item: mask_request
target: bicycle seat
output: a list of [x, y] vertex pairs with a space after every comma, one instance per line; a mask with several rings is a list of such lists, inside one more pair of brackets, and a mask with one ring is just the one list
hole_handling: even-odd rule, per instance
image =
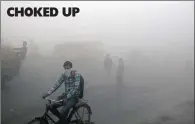
[[82, 102], [87, 103], [88, 101], [83, 99], [79, 99], [79, 102]]

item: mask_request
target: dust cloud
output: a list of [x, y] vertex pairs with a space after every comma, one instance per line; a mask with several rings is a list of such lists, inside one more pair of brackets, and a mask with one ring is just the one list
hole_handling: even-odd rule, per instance
[[[131, 123], [138, 124], [194, 124], [194, 108], [194, 1], [150, 2], [132, 2], [119, 2], [115, 1], [103, 2], [49, 2], [51, 1], [43, 2], [12, 2], [5, 1], [1, 3], [1, 40], [2, 46], [7, 45], [14, 47], [20, 47], [23, 41], [28, 41], [28, 50], [26, 60], [22, 61], [19, 74], [10, 81], [5, 84], [5, 88], [1, 92], [1, 116], [2, 124], [19, 124], [28, 122], [36, 116], [40, 116], [44, 112], [46, 101], [41, 98], [42, 94], [52, 87], [62, 72], [64, 71], [62, 67], [64, 61], [69, 60], [73, 62], [73, 68], [80, 72], [83, 76], [85, 80], [85, 86], [84, 97], [88, 102], [92, 109], [92, 121], [98, 124], [127, 124]], [[11, 6], [27, 6], [31, 7], [38, 6], [54, 6], [60, 8], [67, 6], [76, 6], [80, 8], [80, 13], [74, 18], [67, 18], [60, 16], [53, 18], [11, 18], [6, 15], [6, 9]], [[124, 63], [124, 69], [123, 82], [117, 82], [118, 58], [122, 58]], [[104, 61], [106, 54], [110, 54], [113, 64], [110, 75], [107, 75], [104, 66]], [[64, 89], [64, 85], [50, 97], [55, 99]]]

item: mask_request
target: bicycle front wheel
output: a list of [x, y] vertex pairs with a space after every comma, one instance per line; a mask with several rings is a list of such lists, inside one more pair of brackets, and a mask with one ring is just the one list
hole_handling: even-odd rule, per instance
[[42, 118], [36, 118], [31, 121], [27, 123], [29, 124], [49, 124], [48, 121]]

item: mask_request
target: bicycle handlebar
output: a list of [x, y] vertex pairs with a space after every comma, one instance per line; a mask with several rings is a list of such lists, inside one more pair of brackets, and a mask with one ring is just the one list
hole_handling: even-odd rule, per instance
[[[57, 100], [59, 101], [51, 99], [47, 97], [45, 99], [49, 101], [50, 102], [54, 102], [58, 103], [63, 101], [63, 99], [61, 100]], [[87, 103], [88, 101], [83, 99], [79, 99], [80, 102], [84, 102]]]
[[64, 101], [62, 100], [64, 99], [60, 100], [57, 100], [59, 101], [48, 98], [44, 98], [50, 102], [56, 102], [56, 103]]

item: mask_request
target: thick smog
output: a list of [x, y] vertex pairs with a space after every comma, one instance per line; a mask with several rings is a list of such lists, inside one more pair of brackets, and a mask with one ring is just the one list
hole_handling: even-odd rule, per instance
[[[73, 18], [60, 17], [50, 18], [29, 18], [25, 17], [11, 18], [6, 15], [6, 10], [11, 6], [24, 7], [28, 5], [24, 2], [4, 2], [1, 3], [1, 63], [1, 120], [2, 124], [26, 124], [31, 120], [44, 114], [48, 102], [45, 98], [49, 94], [48, 98], [55, 99], [65, 91], [69, 92], [70, 82], [63, 83], [63, 74], [68, 77], [72, 74], [72, 70], [76, 70], [73, 81], [77, 80], [78, 75], [82, 76], [84, 84], [83, 95], [80, 99], [91, 108], [90, 122], [97, 124], [128, 124], [132, 123], [137, 124], [194, 124], [194, 2], [190, 1], [184, 2], [173, 1], [145, 2], [124, 2], [115, 1], [95, 2], [78, 2], [74, 1], [70, 2], [28, 2], [31, 7], [38, 6], [47, 6], [59, 8], [65, 6], [74, 4], [80, 8], [79, 14]], [[54, 120], [58, 119], [51, 113], [49, 113]], [[67, 97], [72, 96], [71, 92]], [[54, 88], [59, 88], [54, 92]], [[76, 84], [71, 87], [76, 87]]]

